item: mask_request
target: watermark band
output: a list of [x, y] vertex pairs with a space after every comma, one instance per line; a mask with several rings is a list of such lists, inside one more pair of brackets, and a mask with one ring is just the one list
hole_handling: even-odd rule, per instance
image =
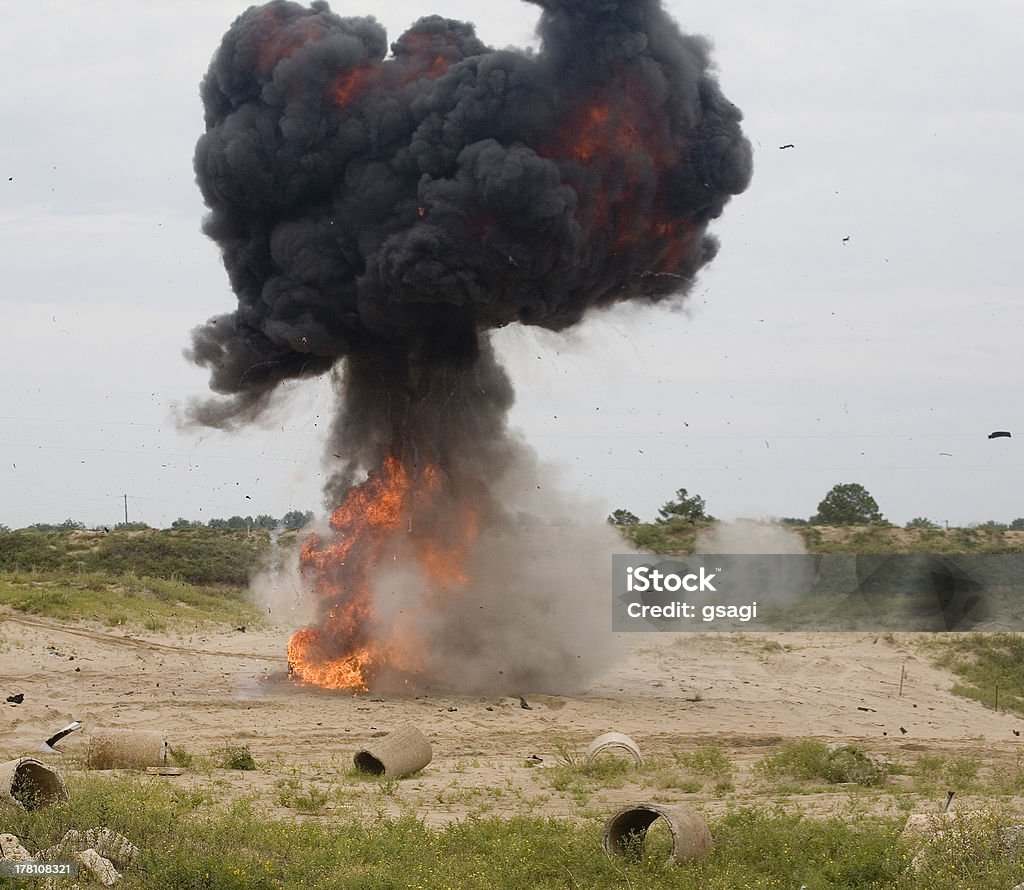
[[77, 878], [79, 870], [79, 864], [75, 861], [50, 861], [28, 860], [24, 861], [2, 860], [0, 864], [0, 878], [60, 878], [64, 877]]
[[670, 558], [636, 554], [612, 556], [613, 631], [825, 631], [910, 632], [1024, 631], [1024, 554], [922, 554], [694, 555]]

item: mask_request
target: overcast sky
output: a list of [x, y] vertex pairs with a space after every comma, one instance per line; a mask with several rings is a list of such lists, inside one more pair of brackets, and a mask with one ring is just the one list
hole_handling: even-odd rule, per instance
[[[565, 486], [597, 502], [598, 517], [619, 506], [650, 520], [680, 486], [701, 494], [716, 517], [809, 516], [834, 483], [858, 482], [870, 489], [886, 518], [901, 524], [918, 515], [955, 524], [1024, 517], [1024, 406], [1019, 391], [1024, 322], [1021, 208], [1024, 204], [1024, 80], [1019, 73], [1024, 6], [1015, 0], [900, 2], [670, 2], [666, 4], [684, 29], [712, 37], [724, 93], [741, 108], [756, 157], [753, 182], [714, 226], [723, 247], [681, 311], [627, 308], [590, 320], [566, 337], [510, 326], [495, 337], [518, 388], [512, 421], [543, 458], [560, 468]], [[7, 333], [0, 355], [0, 524], [16, 527], [71, 518], [93, 525], [122, 521], [127, 493], [129, 519], [161, 526], [173, 521], [320, 508], [321, 436], [332, 410], [329, 388], [322, 381], [293, 386], [290, 410], [268, 426], [228, 434], [178, 430], [173, 409], [206, 390], [206, 374], [182, 357], [192, 327], [235, 306], [216, 248], [199, 230], [204, 210], [190, 164], [203, 121], [197, 86], [222, 36], [244, 2], [97, 2], [2, 3], [0, 187], [0, 303]], [[483, 40], [494, 46], [531, 46], [539, 8], [520, 2], [332, 3], [344, 15], [374, 14], [394, 39], [419, 16], [433, 13], [474, 21]], [[996, 429], [1013, 431], [1014, 438], [987, 439]]]

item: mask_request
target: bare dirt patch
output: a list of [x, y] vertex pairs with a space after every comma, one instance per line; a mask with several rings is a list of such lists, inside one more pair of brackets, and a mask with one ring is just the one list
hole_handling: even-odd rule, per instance
[[[6, 613], [0, 621], [0, 699], [22, 692], [23, 703], [1, 705], [0, 758], [35, 753], [40, 741], [72, 719], [86, 726], [63, 741], [54, 765], [67, 773], [82, 768], [88, 731], [105, 728], [161, 729], [172, 747], [195, 758], [182, 776], [154, 777], [228, 801], [247, 795], [270, 811], [321, 818], [334, 812], [411, 813], [434, 825], [476, 813], [581, 816], [644, 799], [689, 803], [708, 813], [764, 802], [821, 814], [843, 812], [852, 806], [880, 813], [897, 812], [913, 793], [924, 807], [945, 799], [948, 781], [937, 773], [933, 788], [910, 776], [920, 757], [973, 761], [980, 783], [1017, 768], [1023, 720], [951, 694], [952, 676], [932, 666], [912, 635], [825, 634], [626, 635], [624, 660], [581, 695], [567, 698], [520, 689], [532, 709], [522, 709], [518, 696], [466, 696], [439, 691], [416, 695], [346, 694], [299, 686], [287, 677], [283, 652], [291, 628], [152, 633], [131, 632]], [[790, 740], [807, 738], [847, 743], [891, 761], [898, 774], [881, 790], [847, 786], [799, 787], [767, 782], [753, 767]], [[369, 738], [403, 724], [416, 725], [433, 743], [434, 760], [422, 773], [396, 782], [365, 779], [353, 774], [352, 755]], [[613, 730], [631, 735], [650, 763], [649, 769], [591, 776], [561, 770], [568, 752], [582, 751], [596, 735]], [[702, 747], [717, 747], [729, 762], [728, 774], [704, 775], [685, 766], [683, 756]], [[220, 751], [248, 747], [259, 766], [252, 772], [218, 767]], [[968, 806], [975, 792], [965, 786], [959, 800]]]

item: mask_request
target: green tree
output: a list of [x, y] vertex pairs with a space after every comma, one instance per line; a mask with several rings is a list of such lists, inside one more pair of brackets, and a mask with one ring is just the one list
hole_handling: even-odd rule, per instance
[[1024, 517], [1020, 517], [1011, 521], [1009, 525], [1009, 530], [1018, 531], [1024, 531]]
[[634, 526], [640, 523], [639, 517], [628, 510], [619, 508], [613, 511], [607, 518], [608, 524], [619, 526]]
[[85, 530], [84, 523], [69, 518], [61, 523], [57, 524], [45, 523], [36, 523], [29, 526], [30, 529], [41, 531], [62, 531]]
[[659, 509], [660, 516], [656, 521], [661, 524], [675, 520], [687, 520], [691, 522], [702, 520], [713, 520], [713, 517], [707, 514], [705, 500], [697, 494], [690, 496], [685, 488], [680, 488], [676, 494], [676, 500], [667, 502]]
[[880, 523], [884, 520], [877, 503], [864, 486], [857, 483], [836, 484], [817, 506], [818, 513], [812, 518], [812, 524], [825, 525], [858, 525]]
[[203, 527], [204, 524], [200, 521], [194, 520], [188, 520], [184, 518], [179, 518], [172, 522], [170, 527], [177, 530], [190, 529]]
[[994, 520], [990, 520], [982, 523], [972, 524], [970, 527], [974, 529], [989, 532], [1000, 532], [1008, 530], [1009, 526], [1005, 523]]
[[286, 530], [296, 530], [303, 527], [313, 520], [314, 516], [313, 511], [308, 511], [304, 512], [296, 510], [291, 510], [282, 516], [281, 523]]
[[936, 529], [940, 527], [937, 523], [925, 517], [915, 517], [906, 524], [905, 528], [909, 530], [918, 529]]

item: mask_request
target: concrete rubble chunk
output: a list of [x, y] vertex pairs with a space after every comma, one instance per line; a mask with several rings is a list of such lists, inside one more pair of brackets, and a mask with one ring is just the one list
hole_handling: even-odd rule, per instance
[[11, 834], [0, 834], [0, 859], [7, 861], [32, 861], [34, 857], [28, 852], [15, 835]]
[[105, 887], [114, 886], [122, 877], [110, 861], [102, 856], [93, 849], [90, 848], [76, 853], [74, 858], [78, 861], [83, 868], [87, 870]]
[[91, 848], [123, 870], [134, 862], [140, 850], [124, 836], [105, 827], [94, 827], [82, 833], [74, 829], [68, 831], [60, 842], [40, 853], [40, 859], [51, 860], [68, 859], [74, 853]]

